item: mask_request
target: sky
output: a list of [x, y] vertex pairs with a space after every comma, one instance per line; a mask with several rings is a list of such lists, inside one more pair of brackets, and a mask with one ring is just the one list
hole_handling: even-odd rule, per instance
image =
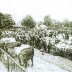
[[72, 20], [72, 0], [0, 0], [0, 12], [5, 13], [11, 14], [16, 23], [17, 23], [23, 19], [26, 15], [31, 15], [35, 21], [43, 21], [44, 16], [46, 15], [50, 15], [52, 19], [59, 20], [60, 21], [64, 21], [62, 20], [67, 19]]

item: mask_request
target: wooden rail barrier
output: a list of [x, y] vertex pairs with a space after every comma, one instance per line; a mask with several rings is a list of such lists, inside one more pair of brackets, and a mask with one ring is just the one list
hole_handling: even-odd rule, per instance
[[[14, 60], [10, 55], [1, 48], [0, 49], [1, 51], [6, 54], [9, 59], [7, 60], [11, 59], [22, 71], [23, 72], [25, 72], [25, 69]], [[8, 66], [9, 66], [9, 65], [8, 64]], [[8, 72], [9, 72], [9, 71], [8, 70]]]

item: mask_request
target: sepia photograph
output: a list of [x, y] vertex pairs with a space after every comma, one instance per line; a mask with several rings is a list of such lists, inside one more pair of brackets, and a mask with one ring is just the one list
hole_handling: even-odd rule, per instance
[[72, 9], [72, 0], [0, 0], [0, 72], [72, 72]]

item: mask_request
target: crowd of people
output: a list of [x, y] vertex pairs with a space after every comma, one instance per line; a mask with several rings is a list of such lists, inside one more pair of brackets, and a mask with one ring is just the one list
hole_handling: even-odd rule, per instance
[[[21, 44], [27, 44], [34, 47], [35, 48], [39, 49], [40, 51], [42, 51], [42, 52], [51, 53], [56, 55], [60, 55], [61, 53], [60, 50], [58, 50], [58, 48], [56, 48], [55, 44], [58, 44], [60, 42], [60, 40], [56, 38], [56, 35], [61, 33], [61, 34], [64, 34], [64, 32], [63, 33], [59, 31], [59, 32], [56, 33], [54, 31], [52, 31], [48, 33], [48, 31], [46, 32], [46, 31], [43, 31], [41, 30], [40, 32], [39, 30], [35, 30], [35, 31], [34, 30], [26, 31], [25, 30], [22, 30], [20, 31], [20, 30], [19, 31], [15, 31], [15, 32], [10, 33], [5, 36], [10, 35], [11, 37], [14, 37], [16, 39], [17, 42], [20, 42]], [[64, 37], [65, 39], [69, 39], [69, 34], [68, 33], [65, 33], [65, 37]], [[48, 37], [52, 39], [52, 41], [54, 41], [54, 44], [51, 42], [51, 40], [49, 39], [47, 40], [45, 38]], [[62, 52], [65, 54], [65, 51]], [[53, 36], [55, 39], [53, 40]], [[53, 51], [54, 53], [52, 53]], [[0, 34], [2, 34], [0, 33]], [[47, 42], [47, 41], [49, 41]], [[9, 37], [9, 36], [8, 36]], [[54, 41], [55, 40], [55, 41]], [[60, 53], [60, 54], [59, 53]], [[71, 54], [71, 53], [70, 54]], [[62, 56], [62, 55], [61, 56]]]
[[34, 46], [36, 48], [40, 50], [44, 50], [42, 51], [50, 53], [51, 47], [52, 49], [52, 45], [49, 39], [48, 45], [45, 39], [45, 36], [42, 36], [42, 34], [40, 35], [41, 34], [28, 33], [18, 33], [18, 35], [17, 33], [15, 37], [16, 41], [19, 41], [23, 44], [29, 44], [30, 46]]

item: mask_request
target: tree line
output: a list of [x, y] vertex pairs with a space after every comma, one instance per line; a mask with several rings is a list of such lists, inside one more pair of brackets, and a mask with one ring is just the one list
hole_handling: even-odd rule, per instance
[[[63, 22], [57, 21], [53, 19], [50, 19], [52, 18], [48, 15], [45, 16], [43, 21], [37, 22], [31, 17], [33, 16], [27, 15], [26, 17], [22, 19], [21, 24], [24, 28], [28, 30], [33, 28], [37, 25], [35, 24], [41, 25], [42, 25], [42, 24], [47, 26], [47, 28], [53, 29], [57, 29], [58, 30], [60, 29], [63, 30], [61, 29], [66, 30], [72, 30], [72, 21], [70, 21], [67, 19], [66, 18]], [[4, 14], [0, 12], [0, 29], [5, 29], [14, 28], [12, 27], [16, 24], [14, 20], [13, 20], [11, 15], [9, 14]]]

